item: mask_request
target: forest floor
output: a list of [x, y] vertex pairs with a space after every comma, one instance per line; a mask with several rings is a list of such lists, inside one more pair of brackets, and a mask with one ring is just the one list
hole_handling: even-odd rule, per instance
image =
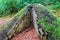
[[0, 18], [0, 26], [2, 26], [8, 22], [11, 18]]
[[13, 15], [3, 16], [5, 17], [0, 17], [0, 27], [4, 25], [5, 24], [10, 21], [15, 14], [11, 14]]

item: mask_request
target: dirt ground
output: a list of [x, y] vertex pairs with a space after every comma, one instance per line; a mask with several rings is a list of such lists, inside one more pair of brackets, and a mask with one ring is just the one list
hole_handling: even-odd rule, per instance
[[4, 17], [0, 17], [0, 26], [2, 26], [12, 19], [12, 17], [15, 15], [13, 14], [11, 15], [9, 15]]
[[11, 18], [0, 18], [0, 26], [2, 26], [8, 22]]

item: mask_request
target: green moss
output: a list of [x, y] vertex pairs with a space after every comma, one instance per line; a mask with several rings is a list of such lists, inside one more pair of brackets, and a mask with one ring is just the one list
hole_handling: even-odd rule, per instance
[[38, 23], [42, 28], [43, 26], [44, 30], [50, 34], [52, 34], [50, 36], [54, 35], [54, 37], [60, 38], [60, 18], [53, 13], [48, 10], [48, 9], [43, 6], [39, 5], [35, 5], [39, 7], [35, 8], [37, 10], [38, 16]]

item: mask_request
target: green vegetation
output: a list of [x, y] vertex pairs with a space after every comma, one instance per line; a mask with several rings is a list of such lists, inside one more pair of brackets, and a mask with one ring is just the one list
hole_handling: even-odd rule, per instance
[[49, 7], [53, 9], [60, 8], [60, 1], [58, 0], [0, 0], [0, 16], [4, 16], [10, 14], [16, 13], [24, 7], [29, 4], [37, 3], [47, 6], [52, 5]]
[[[55, 38], [59, 38], [59, 40], [60, 40], [60, 18], [55, 15], [55, 14], [51, 12], [43, 6], [41, 5], [35, 5], [39, 7], [38, 8], [34, 8], [38, 11], [38, 24], [45, 29], [45, 30], [48, 34], [50, 39], [51, 40], [50, 36], [51, 38], [53, 36]], [[41, 9], [41, 10], [40, 11], [40, 9]]]
[[[25, 5], [36, 3], [42, 4], [43, 5], [48, 7], [46, 8], [54, 9], [55, 10], [60, 8], [60, 0], [0, 0], [0, 17], [3, 16], [5, 16], [11, 14], [17, 13], [13, 18], [16, 16], [17, 16], [19, 20], [26, 12], [27, 11], [25, 11], [27, 6]], [[39, 10], [39, 9], [41, 5], [41, 9], [42, 8], [41, 4], [37, 10], [41, 11], [37, 14], [39, 14], [38, 18], [39, 16], [38, 22], [40, 25], [40, 26], [44, 27], [44, 28], [50, 35], [54, 35], [54, 37], [56, 37], [60, 38], [60, 18], [59, 18], [55, 15], [53, 15], [55, 14], [49, 11], [44, 7], [43, 6], [43, 10]], [[3, 26], [1, 29], [0, 27], [0, 31], [5, 29], [9, 26], [7, 25], [8, 24], [4, 25], [4, 29]], [[46, 13], [48, 14], [43, 14]], [[25, 8], [25, 6], [26, 6], [26, 7]], [[21, 11], [21, 9], [22, 9], [22, 10]], [[45, 11], [45, 9], [46, 9], [46, 10]], [[46, 17], [46, 15], [47, 15], [47, 16]]]
[[60, 9], [60, 2], [56, 1], [55, 3], [50, 5], [49, 7], [52, 9], [56, 9], [54, 10], [59, 9]]

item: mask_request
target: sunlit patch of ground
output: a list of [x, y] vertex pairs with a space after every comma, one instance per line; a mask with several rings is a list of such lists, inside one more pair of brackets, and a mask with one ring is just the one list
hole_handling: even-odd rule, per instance
[[55, 13], [59, 18], [60, 16], [60, 9], [57, 9], [55, 12]]
[[48, 5], [47, 8], [53, 12], [59, 17], [60, 17], [60, 8], [59, 8], [52, 10], [51, 5]]
[[2, 26], [8, 22], [11, 18], [3, 18], [5, 19], [1, 18], [0, 19], [0, 26]]
[[13, 15], [9, 15], [4, 17], [0, 17], [0, 27], [4, 25], [5, 24], [10, 21], [15, 14], [11, 14]]

